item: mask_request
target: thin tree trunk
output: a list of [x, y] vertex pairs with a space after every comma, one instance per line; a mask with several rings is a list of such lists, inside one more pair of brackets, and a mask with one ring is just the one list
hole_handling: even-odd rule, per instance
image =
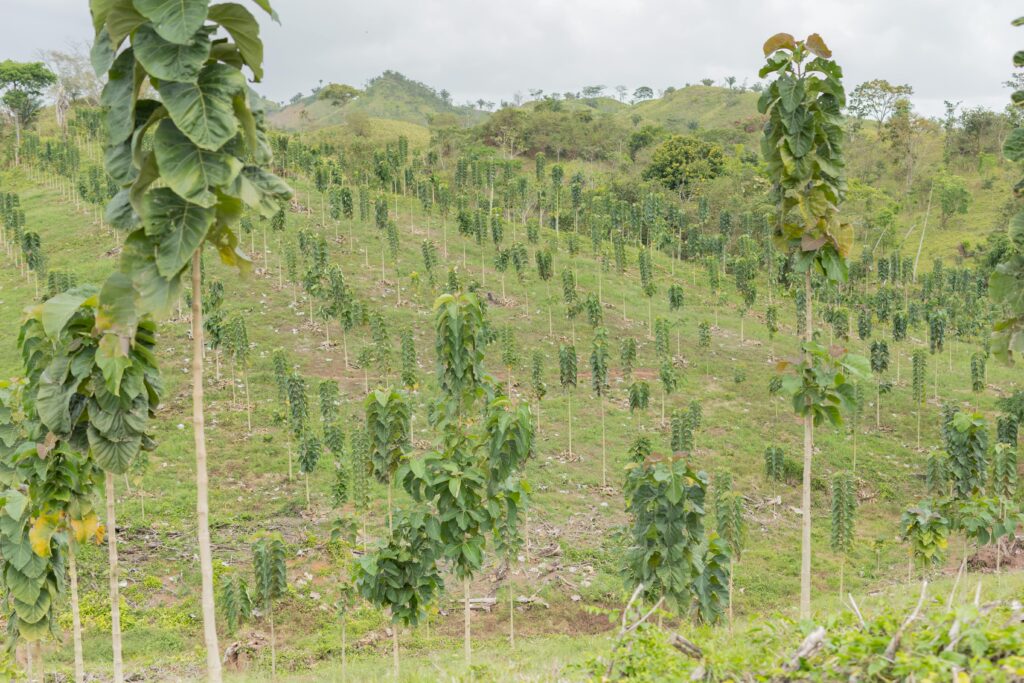
[[346, 683], [347, 679], [347, 619], [343, 614], [341, 622], [341, 639], [342, 643], [341, 662], [341, 673], [342, 683]]
[[72, 616], [74, 651], [74, 659], [75, 683], [84, 683], [84, 661], [82, 641], [82, 631], [80, 614], [77, 567], [74, 543], [70, 542], [68, 552], [69, 564], [70, 596]]
[[[811, 586], [811, 544], [812, 540], [811, 511], [811, 477], [813, 454], [813, 416], [809, 414], [804, 417], [804, 449], [802, 487], [802, 513], [801, 564], [801, 584], [800, 615], [802, 619], [810, 618]], [[813, 338], [813, 326], [811, 272], [808, 267], [804, 277], [805, 303], [805, 342], [810, 342]], [[810, 354], [805, 350], [804, 357], [806, 362], [810, 363]]]
[[929, 192], [928, 201], [926, 211], [926, 215], [924, 221], [917, 251], [914, 262], [913, 271], [913, 282], [917, 283], [917, 276], [918, 264], [920, 257], [927, 228], [928, 221], [930, 214], [931, 201], [934, 184], [931, 185]]
[[387, 486], [387, 501], [388, 523], [389, 533], [393, 531], [392, 507], [393, 503], [393, 488], [390, 474]]
[[245, 396], [247, 416], [247, 433], [251, 434], [252, 430], [252, 407], [250, 395], [248, 368], [246, 367], [243, 374], [245, 383]]
[[216, 617], [214, 600], [212, 556], [210, 542], [207, 459], [205, 432], [203, 373], [203, 333], [200, 252], [197, 248], [192, 257], [192, 377], [193, 427], [196, 459], [197, 515], [198, 538], [201, 573], [201, 599], [208, 680], [212, 683], [221, 683], [221, 662], [216, 629]]
[[511, 559], [509, 562], [509, 649], [514, 650], [515, 648], [515, 592], [512, 588], [512, 572]]
[[880, 384], [876, 382], [876, 430], [880, 430]]
[[272, 607], [268, 606], [268, 616], [270, 631], [271, 658], [272, 670], [272, 680], [276, 680], [276, 644], [275, 629], [272, 610]]
[[471, 665], [472, 650], [471, 647], [471, 620], [470, 597], [470, 582], [468, 577], [463, 580], [464, 596], [464, 653], [466, 666], [468, 669]]
[[109, 573], [109, 585], [111, 609], [111, 631], [113, 658], [113, 677], [114, 683], [124, 683], [119, 596], [119, 571], [117, 549], [114, 476], [111, 472], [105, 472], [105, 481]]
[[844, 594], [845, 565], [846, 558], [845, 553], [841, 555], [840, 573], [839, 588], [839, 596], [841, 601]]
[[733, 610], [733, 593], [735, 565], [734, 559], [730, 556], [730, 569], [728, 585], [728, 612], [729, 630], [732, 634], [733, 626], [734, 613]]
[[572, 394], [571, 391], [568, 395], [568, 425], [569, 449], [569, 453], [570, 459], [572, 456], [572, 444], [573, 440], [572, 427]]
[[394, 679], [397, 681], [399, 679], [400, 667], [399, 652], [398, 629], [398, 623], [394, 622], [392, 626], [392, 646], [393, 668]]
[[602, 442], [602, 487], [607, 487], [606, 445], [605, 412], [604, 397], [602, 393], [600, 398], [601, 420]]
[[15, 166], [20, 166], [20, 155], [21, 133], [21, 128], [20, 117], [16, 114], [13, 116], [15, 124], [16, 139], [15, 152]]

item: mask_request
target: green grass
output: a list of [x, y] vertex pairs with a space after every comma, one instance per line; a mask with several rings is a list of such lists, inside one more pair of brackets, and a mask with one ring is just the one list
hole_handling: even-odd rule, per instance
[[[621, 492], [627, 448], [637, 430], [651, 435], [657, 452], [668, 451], [668, 434], [660, 423], [661, 390], [635, 258], [627, 274], [603, 273], [604, 319], [612, 344], [612, 396], [607, 405], [609, 489], [600, 488], [600, 422], [587, 367], [592, 331], [582, 317], [572, 325], [565, 319], [558, 276], [564, 267], [576, 268], [581, 292], [598, 291], [598, 269], [587, 239], [575, 260], [560, 245], [550, 297], [532, 270], [521, 285], [511, 271], [503, 278], [493, 267], [493, 247], [482, 249], [447, 225], [448, 259], [495, 298], [488, 311], [495, 326], [514, 326], [523, 364], [514, 370], [513, 398], [525, 401], [531, 351], [544, 352], [549, 395], [544, 399], [537, 451], [526, 472], [536, 491], [530, 521], [533, 550], [554, 547], [559, 553], [520, 564], [513, 575], [519, 594], [540, 594], [552, 606], [516, 614], [523, 633], [514, 663], [508, 666], [502, 609], [474, 621], [477, 661], [487, 668], [477, 680], [555, 680], [567, 665], [606, 649], [605, 623], [584, 611], [586, 605], [617, 606], [623, 600], [616, 532], [625, 522]], [[360, 419], [364, 370], [343, 367], [340, 330], [334, 324], [328, 348], [322, 325], [310, 325], [303, 293], [293, 304], [291, 284], [279, 287], [277, 242], [271, 234], [269, 263], [262, 263], [262, 228], [253, 236], [258, 270], [244, 280], [207, 255], [208, 274], [225, 282], [227, 314], [244, 314], [253, 348], [254, 434], [246, 435], [244, 407], [232, 398], [226, 362], [218, 382], [210, 357], [206, 377], [213, 549], [219, 572], [250, 571], [249, 541], [259, 530], [280, 530], [289, 544], [291, 595], [277, 610], [281, 665], [297, 680], [329, 680], [337, 672], [339, 632], [330, 604], [344, 568], [327, 549], [333, 465], [325, 458], [312, 478], [313, 510], [305, 511], [302, 479], [288, 480], [286, 433], [273, 422], [277, 404], [270, 363], [271, 350], [284, 347], [310, 382], [313, 405], [316, 378], [335, 378], [342, 384], [346, 428]], [[704, 284], [703, 267], [671, 263], [659, 254], [653, 314], [673, 321], [673, 347], [682, 382], [668, 401], [668, 411], [700, 398], [705, 414], [693, 458], [702, 470], [728, 469], [747, 498], [751, 537], [736, 575], [736, 610], [744, 618], [777, 611], [793, 615], [799, 588], [799, 487], [766, 483], [761, 471], [764, 446], [779, 443], [793, 459], [800, 453], [801, 426], [783, 404], [768, 400], [767, 383], [774, 370], [764, 325], [765, 292], [745, 320], [745, 340], [740, 343], [737, 298], [729, 280], [722, 297], [713, 297]], [[119, 524], [126, 607], [125, 655], [129, 672], [154, 667], [158, 677], [197, 676], [202, 664], [195, 537], [187, 320], [175, 316], [160, 325], [160, 358], [168, 391], [154, 427], [159, 445], [143, 478], [129, 490], [119, 482]], [[883, 429], [875, 431], [869, 408], [857, 433], [857, 472], [861, 500], [857, 515], [857, 545], [846, 567], [847, 586], [858, 597], [881, 589], [902, 590], [907, 550], [894, 540], [899, 510], [923, 494], [923, 462], [938, 441], [939, 402], [930, 395], [924, 416], [923, 450], [914, 447], [915, 418], [908, 385], [911, 348], [924, 342], [922, 329], [901, 346], [902, 381], [883, 401]], [[422, 379], [429, 379], [433, 367], [430, 304], [439, 290], [429, 288], [418, 249], [426, 237], [442, 245], [441, 219], [424, 216], [411, 198], [400, 198], [398, 222], [402, 236], [398, 267], [386, 256], [381, 281], [382, 235], [370, 224], [344, 224], [320, 226], [320, 197], [300, 180], [298, 201], [311, 210], [289, 213], [288, 237], [304, 226], [331, 237], [331, 253], [362, 300], [385, 315], [396, 343], [400, 329], [414, 330]], [[0, 190], [18, 190], [32, 230], [40, 232], [50, 268], [73, 271], [81, 281], [100, 281], [115, 265], [116, 240], [41, 179], [10, 170], [0, 177]], [[976, 347], [953, 343], [949, 354], [930, 359], [929, 379], [938, 371], [939, 398], [975, 407], [992, 417], [995, 398], [1021, 387], [1021, 371], [992, 366], [985, 394], [970, 392], [969, 357]], [[430, 633], [403, 633], [406, 681], [459, 676], [459, 617], [437, 615]], [[19, 372], [15, 342], [20, 310], [34, 300], [33, 288], [8, 261], [0, 276], [0, 374]], [[89, 548], [80, 560], [84, 592], [97, 614], [87, 633], [89, 671], [106, 671], [110, 643], [104, 634], [105, 548]], [[821, 485], [813, 495], [816, 615], [835, 608], [839, 559], [828, 550], [828, 493]], [[619, 341], [628, 334], [641, 341], [636, 373], [651, 380], [651, 410], [630, 416], [617, 363]], [[854, 439], [849, 429], [819, 429], [814, 473], [819, 483], [852, 464]], [[557, 385], [557, 347], [575, 337], [582, 379], [573, 399], [575, 458], [567, 458], [567, 398]], [[389, 667], [388, 642], [354, 649], [352, 680], [382, 680]], [[795, 355], [793, 301], [778, 301], [783, 328], [774, 344], [777, 357]], [[365, 609], [351, 621], [350, 642], [382, 630], [382, 616]], [[669, 313], [666, 291], [672, 280], [687, 285], [683, 312]], [[377, 487], [368, 520], [374, 537], [382, 530], [384, 491]], [[46, 651], [46, 661], [70, 670], [71, 639]], [[417, 394], [416, 439], [431, 440], [424, 428], [429, 389]], [[696, 346], [698, 324], [718, 320], [707, 355]], [[260, 622], [220, 641], [223, 646], [267, 633]], [[363, 328], [347, 338], [350, 361], [370, 337]], [[261, 648], [255, 672], [239, 680], [264, 680], [269, 654]], [[493, 591], [491, 563], [474, 587], [474, 596]], [[498, 349], [494, 347], [486, 365], [504, 381]], [[508, 225], [505, 242], [525, 241], [525, 230]], [[568, 584], [548, 573], [558, 563]], [[421, 272], [419, 291], [410, 285], [413, 270]], [[850, 347], [864, 353], [866, 344], [853, 340]], [[882, 540], [877, 564], [872, 543]], [[547, 334], [549, 308], [555, 334]], [[401, 305], [393, 285], [401, 282]], [[747, 380], [733, 381], [738, 368]], [[554, 236], [545, 229], [542, 246]]]

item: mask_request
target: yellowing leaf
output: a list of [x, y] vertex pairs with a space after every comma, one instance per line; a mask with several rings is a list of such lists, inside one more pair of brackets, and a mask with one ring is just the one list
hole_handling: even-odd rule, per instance
[[91, 512], [80, 520], [72, 520], [70, 522], [75, 538], [78, 543], [86, 543], [90, 538], [94, 538], [98, 544], [102, 541], [104, 530], [103, 526], [95, 512]]
[[29, 533], [29, 539], [33, 552], [40, 557], [49, 557], [51, 554], [50, 541], [55, 531], [58, 518], [56, 513], [40, 515], [33, 523]]
[[796, 43], [795, 38], [790, 34], [784, 33], [778, 33], [769, 38], [764, 44], [763, 49], [765, 57], [770, 55], [776, 51], [783, 48], [792, 50], [795, 49]]
[[854, 231], [851, 223], [839, 223], [838, 228], [834, 235], [837, 250], [844, 259], [851, 253], [854, 240]]
[[831, 57], [832, 53], [818, 33], [813, 33], [806, 39], [805, 44], [808, 49], [817, 56], [827, 59]]

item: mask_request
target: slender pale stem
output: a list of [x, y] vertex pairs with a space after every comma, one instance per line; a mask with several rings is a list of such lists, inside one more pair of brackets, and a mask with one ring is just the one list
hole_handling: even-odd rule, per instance
[[84, 683], [85, 678], [81, 620], [80, 615], [77, 566], [74, 542], [70, 542], [68, 552], [69, 564], [70, 596], [72, 616], [74, 652], [75, 683]]
[[114, 683], [124, 683], [119, 596], [119, 572], [117, 546], [115, 504], [115, 486], [114, 475], [110, 472], [105, 472], [105, 488], [106, 500], [109, 576], [109, 586], [111, 610], [111, 631], [113, 658], [113, 677]]
[[221, 683], [221, 661], [216, 629], [216, 616], [214, 600], [212, 557], [209, 524], [208, 479], [205, 431], [203, 374], [203, 328], [201, 290], [201, 257], [198, 249], [192, 254], [192, 385], [194, 445], [195, 449], [197, 502], [196, 506], [201, 577], [201, 599], [204, 639], [206, 650], [208, 680], [212, 683]]

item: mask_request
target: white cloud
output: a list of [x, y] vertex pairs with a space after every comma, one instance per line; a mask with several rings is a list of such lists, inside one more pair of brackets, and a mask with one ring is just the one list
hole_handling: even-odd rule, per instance
[[[1011, 55], [1024, 40], [1009, 24], [1015, 11], [999, 0], [715, 0], [419, 0], [375, 0], [356, 4], [331, 0], [277, 0], [283, 26], [262, 20], [267, 45], [265, 94], [279, 100], [309, 89], [320, 79], [360, 84], [388, 68], [452, 93], [457, 101], [485, 99], [497, 102], [534, 87], [550, 91], [577, 90], [589, 84], [663, 87], [730, 75], [754, 80], [761, 61], [760, 45], [769, 34], [783, 30], [799, 35], [821, 32], [845, 70], [848, 86], [875, 77], [914, 85], [917, 108], [930, 115], [940, 115], [943, 99], [1002, 109], [1009, 97], [1000, 84], [1009, 75]], [[90, 38], [86, 0], [5, 0], [7, 20], [0, 26], [0, 58], [29, 59], [40, 50]]]

